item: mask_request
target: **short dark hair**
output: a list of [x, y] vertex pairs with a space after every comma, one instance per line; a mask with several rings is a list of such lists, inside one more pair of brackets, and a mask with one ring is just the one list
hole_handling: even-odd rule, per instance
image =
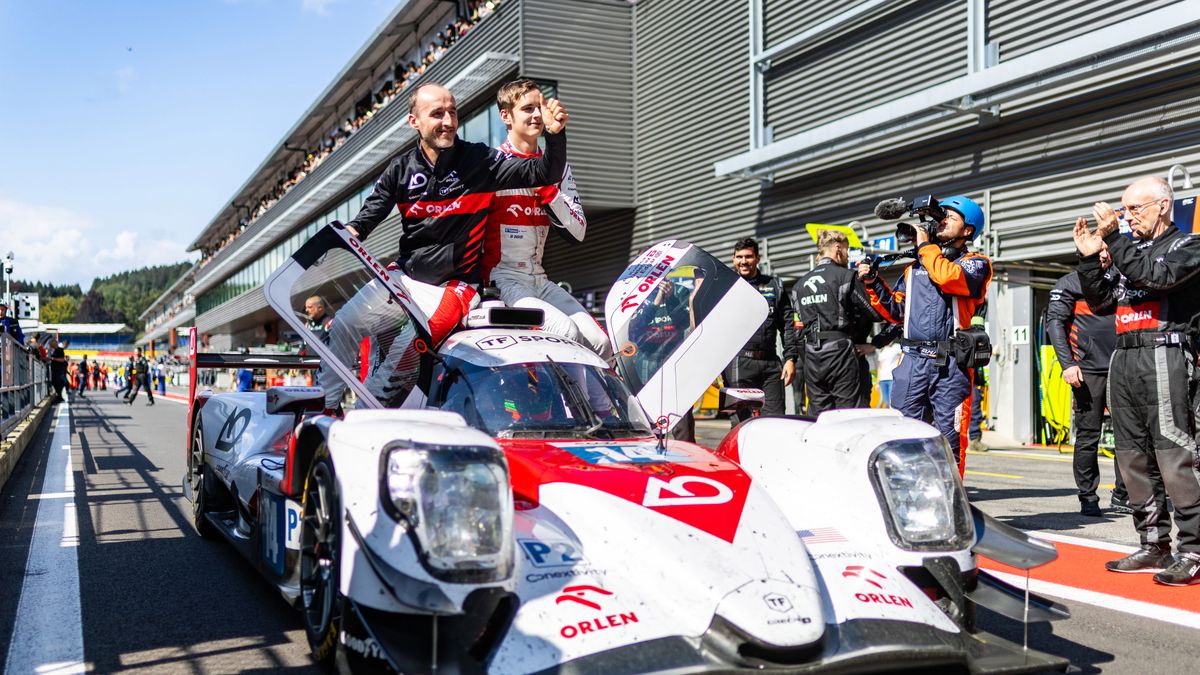
[[753, 250], [755, 257], [760, 257], [760, 254], [758, 242], [752, 237], [746, 237], [741, 239], [740, 239], [735, 242], [734, 249], [735, 252], [739, 250], [748, 249]]
[[425, 82], [413, 88], [408, 97], [409, 113], [413, 114], [414, 112], [419, 93], [422, 89], [432, 86], [441, 86], [440, 84], [433, 82]]

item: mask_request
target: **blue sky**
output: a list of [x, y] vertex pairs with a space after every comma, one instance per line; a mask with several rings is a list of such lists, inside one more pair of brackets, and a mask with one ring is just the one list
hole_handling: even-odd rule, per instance
[[16, 253], [15, 278], [87, 286], [93, 278], [141, 266], [195, 258], [184, 250], [357, 50], [401, 0], [202, 0], [82, 1], [0, 0], [0, 124], [5, 140], [0, 156], [0, 253]]

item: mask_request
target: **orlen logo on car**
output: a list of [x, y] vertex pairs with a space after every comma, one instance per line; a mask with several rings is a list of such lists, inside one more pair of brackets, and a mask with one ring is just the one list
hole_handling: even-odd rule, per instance
[[[884, 584], [888, 582], [888, 577], [882, 573], [870, 568], [859, 565], [848, 565], [841, 574], [845, 578], [856, 578], [869, 585], [881, 591], [885, 590]], [[867, 592], [856, 592], [853, 597], [866, 604], [879, 604], [903, 607], [913, 608], [912, 602], [904, 596], [890, 594]]]
[[621, 300], [620, 307], [623, 312], [636, 307], [638, 303], [635, 300], [637, 295], [649, 292], [670, 266], [675, 260], [674, 256], [664, 255], [661, 261], [659, 261], [647, 276], [638, 286], [636, 291], [628, 295]]
[[597, 586], [589, 585], [565, 586], [562, 593], [555, 600], [556, 605], [566, 604], [580, 606], [603, 614], [597, 617], [565, 625], [560, 628], [560, 636], [571, 639], [584, 634], [617, 628], [639, 621], [636, 613], [611, 610], [613, 601], [611, 592]]
[[397, 295], [405, 300], [412, 301], [401, 287], [391, 279], [386, 267], [382, 265], [372, 257], [357, 239], [349, 236], [348, 241], [365, 262], [371, 266], [392, 289]]

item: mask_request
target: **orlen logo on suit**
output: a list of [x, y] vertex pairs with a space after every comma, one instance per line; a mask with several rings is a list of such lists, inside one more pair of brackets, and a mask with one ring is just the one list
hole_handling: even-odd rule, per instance
[[664, 255], [661, 261], [652, 269], [650, 273], [639, 285], [636, 292], [631, 293], [621, 300], [620, 309], [624, 312], [637, 306], [635, 299], [639, 294], [646, 293], [655, 285], [675, 260], [675, 258], [669, 255]]

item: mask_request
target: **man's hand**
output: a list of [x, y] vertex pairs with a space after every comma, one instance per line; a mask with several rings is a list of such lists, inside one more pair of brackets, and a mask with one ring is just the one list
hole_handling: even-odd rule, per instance
[[344, 228], [349, 234], [357, 239], [361, 239], [360, 235], [355, 227], [349, 225], [345, 225]]
[[1112, 207], [1106, 202], [1098, 202], [1093, 205], [1092, 213], [1097, 223], [1096, 235], [1101, 239], [1118, 229], [1118, 216]]
[[876, 351], [875, 345], [867, 344], [855, 344], [855, 350], [858, 356], [863, 357]]
[[922, 245], [931, 241], [929, 233], [924, 226], [924, 223], [919, 223], [914, 227], [916, 234], [914, 240], [917, 247]]
[[1065, 382], [1074, 388], [1079, 388], [1083, 382], [1083, 378], [1081, 370], [1079, 366], [1071, 366], [1061, 372]]
[[781, 379], [785, 386], [790, 386], [794, 378], [795, 372], [795, 363], [791, 360], [786, 360], [782, 366]]
[[541, 116], [544, 122], [545, 130], [549, 133], [553, 134], [558, 133], [564, 129], [569, 119], [569, 114], [558, 99], [546, 99], [542, 96], [540, 105], [541, 107]]
[[859, 279], [865, 281], [873, 278], [871, 275], [871, 263], [865, 260], [859, 262], [857, 266], [857, 275]]
[[1078, 252], [1084, 257], [1098, 254], [1104, 247], [1103, 238], [1097, 234], [1089, 230], [1086, 218], [1081, 216], [1077, 218], [1073, 231], [1073, 236]]

